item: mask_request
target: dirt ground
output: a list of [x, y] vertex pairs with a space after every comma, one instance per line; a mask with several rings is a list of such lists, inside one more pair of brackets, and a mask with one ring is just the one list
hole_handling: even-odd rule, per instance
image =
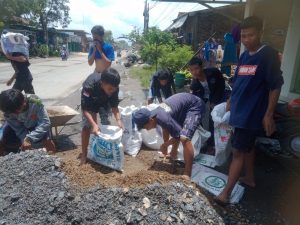
[[56, 153], [63, 161], [63, 170], [68, 177], [75, 188], [90, 188], [98, 185], [106, 187], [110, 187], [115, 186], [127, 188], [140, 187], [157, 182], [163, 184], [172, 182], [185, 181], [179, 176], [183, 173], [183, 168], [179, 166], [174, 167], [169, 161], [163, 162], [163, 158], [159, 158], [157, 151], [143, 150], [135, 157], [125, 155], [124, 169], [123, 173], [115, 171], [90, 161], [87, 164], [80, 166], [79, 161], [81, 152], [80, 148], [75, 150]]

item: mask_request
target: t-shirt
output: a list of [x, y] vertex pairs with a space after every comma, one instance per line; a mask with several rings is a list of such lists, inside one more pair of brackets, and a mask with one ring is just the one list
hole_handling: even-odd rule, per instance
[[168, 96], [163, 96], [166, 98], [170, 97], [172, 95], [171, 88], [174, 83], [174, 79], [173, 76], [170, 72], [168, 72], [169, 76], [168, 77], [168, 82], [165, 86], [161, 86], [158, 78], [160, 74], [161, 73], [166, 72], [168, 71], [163, 70], [159, 70], [152, 76], [150, 84], [150, 88], [152, 92], [152, 97], [156, 97], [161, 98], [161, 95], [160, 90], [164, 91], [165, 94], [166, 92]]
[[83, 86], [81, 97], [81, 104], [82, 110], [90, 111], [95, 113], [99, 112], [99, 108], [102, 107], [106, 107], [109, 105], [108, 104], [113, 108], [117, 107], [119, 103], [118, 95], [119, 89], [114, 93], [110, 96], [107, 95], [101, 87], [101, 74], [99, 73], [94, 73], [90, 75], [89, 75], [87, 79], [84, 81]]
[[233, 81], [233, 88], [231, 98], [231, 109], [230, 124], [234, 127], [248, 129], [261, 129], [263, 126], [262, 121], [268, 106], [268, 99], [270, 90], [280, 89], [283, 83], [282, 71], [280, 69], [280, 63], [277, 51], [268, 46], [265, 46], [251, 56], [247, 50], [242, 54], [239, 61]]
[[[29, 61], [23, 62], [19, 62], [11, 60], [11, 64], [15, 71], [16, 76], [16, 80], [19, 81], [33, 80], [32, 75], [29, 69], [30, 64]], [[15, 57], [20, 56], [26, 56], [20, 53], [14, 53], [11, 55]]]
[[[115, 53], [112, 45], [108, 43], [104, 43], [103, 42], [102, 47], [103, 52], [107, 58], [111, 61], [114, 61], [115, 59]], [[95, 59], [101, 59], [101, 55], [99, 51], [96, 49], [95, 55]], [[92, 46], [89, 51], [89, 53], [88, 57], [90, 57], [92, 55], [94, 47]]]
[[223, 77], [221, 71], [216, 68], [208, 68], [203, 70], [204, 73], [206, 77], [206, 82], [202, 82], [197, 79], [192, 79], [190, 90], [191, 88], [192, 93], [206, 102], [209, 100], [212, 104], [217, 104], [221, 103], [224, 99], [225, 85], [225, 81]]
[[187, 113], [191, 111], [198, 113], [201, 115], [205, 112], [205, 105], [203, 101], [199, 98], [191, 94], [187, 93], [178, 93], [165, 100], [166, 101], [162, 105], [166, 104], [167, 107], [160, 106], [153, 111], [156, 116], [157, 121], [158, 125], [159, 125], [165, 129], [167, 129], [170, 134], [173, 138], [179, 138]]

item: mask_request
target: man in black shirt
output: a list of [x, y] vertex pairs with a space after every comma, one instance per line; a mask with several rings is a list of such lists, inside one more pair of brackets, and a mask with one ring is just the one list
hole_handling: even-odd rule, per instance
[[159, 103], [163, 102], [162, 101], [162, 97], [160, 91], [162, 91], [165, 99], [169, 98], [172, 94], [172, 90], [173, 88], [173, 93], [176, 94], [176, 90], [173, 76], [171, 72], [167, 69], [161, 69], [163, 70], [159, 70], [152, 76], [149, 90], [148, 103], [149, 104], [153, 103], [154, 98], [158, 98]]
[[29, 69], [30, 64], [27, 57], [21, 53], [12, 53], [12, 55], [6, 54], [8, 55], [6, 55], [9, 60], [11, 60], [12, 67], [14, 68], [15, 72], [13, 76], [7, 81], [7, 86], [9, 86], [15, 81], [14, 86], [13, 84], [13, 89], [16, 89], [22, 92], [23, 91], [27, 94], [35, 94], [34, 89], [32, 85], [32, 82], [33, 78], [31, 73]]
[[[84, 81], [82, 90], [81, 99], [81, 104], [83, 117], [82, 140], [82, 151], [81, 164], [86, 163], [87, 155], [87, 150], [89, 141], [90, 133], [98, 135], [101, 131], [97, 122], [97, 113], [99, 113], [100, 108], [109, 105], [112, 109], [112, 111], [119, 127], [123, 128], [123, 126], [120, 113], [118, 109], [119, 100], [118, 98], [120, 79], [119, 73], [114, 69], [110, 68], [101, 73], [93, 73]], [[102, 119], [100, 113], [100, 121]]]
[[[203, 69], [202, 61], [199, 57], [195, 57], [190, 60], [189, 65], [189, 69], [193, 77], [191, 85], [191, 92], [195, 95], [202, 99], [204, 102], [209, 104], [210, 113], [212, 111], [215, 105], [222, 103], [225, 99], [224, 100], [225, 86], [225, 81], [223, 77], [221, 71], [216, 68], [209, 68]], [[209, 116], [209, 129], [211, 133], [211, 136], [207, 143], [212, 147], [214, 146], [214, 138], [213, 133], [214, 131], [213, 122], [210, 114]]]

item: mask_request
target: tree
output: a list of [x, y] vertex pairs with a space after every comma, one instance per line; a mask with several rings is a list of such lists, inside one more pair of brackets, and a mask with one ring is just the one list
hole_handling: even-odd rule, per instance
[[109, 43], [113, 44], [114, 42], [112, 31], [108, 30], [106, 30], [104, 36], [104, 41]]
[[119, 40], [115, 42], [116, 47], [121, 50], [129, 48], [129, 43], [128, 45], [127, 41], [123, 40]]
[[3, 22], [4, 24], [8, 24], [12, 22], [18, 22], [14, 20], [17, 18], [29, 19], [30, 17], [31, 12], [30, 5], [31, 0], [21, 0], [23, 1], [15, 0], [0, 0], [0, 22]]
[[124, 37], [125, 38], [129, 40], [132, 44], [133, 46], [141, 43], [142, 36], [141, 33], [140, 29], [136, 27], [134, 27], [134, 29], [127, 35], [123, 35]]
[[70, 0], [31, 0], [30, 3], [30, 7], [32, 11], [32, 20], [41, 26], [44, 36], [44, 41], [47, 45], [48, 43], [48, 26], [50, 25], [57, 26], [58, 24], [62, 25], [63, 28], [67, 27], [71, 20], [69, 16], [69, 11], [70, 9], [68, 5], [69, 1]]
[[162, 52], [163, 50], [168, 48], [169, 49], [174, 50], [176, 46], [176, 41], [172, 34], [169, 32], [162, 31], [155, 27], [151, 27], [148, 31], [141, 39], [141, 55], [145, 62], [146, 61], [147, 61], [152, 64], [155, 63], [157, 69], [158, 65], [158, 61], [161, 56], [162, 56]]

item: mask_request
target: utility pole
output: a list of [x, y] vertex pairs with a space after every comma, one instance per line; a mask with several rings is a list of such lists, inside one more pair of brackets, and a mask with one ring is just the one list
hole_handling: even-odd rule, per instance
[[149, 5], [147, 1], [148, 0], [145, 0], [145, 5], [143, 14], [144, 18], [144, 34], [147, 33], [149, 26]]

